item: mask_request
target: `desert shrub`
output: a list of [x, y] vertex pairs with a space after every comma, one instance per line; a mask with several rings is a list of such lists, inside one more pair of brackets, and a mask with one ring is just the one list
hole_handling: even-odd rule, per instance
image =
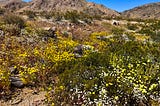
[[93, 18], [97, 20], [101, 20], [102, 18], [102, 16], [100, 15], [93, 15]]
[[112, 33], [116, 35], [122, 35], [124, 33], [124, 29], [120, 28], [116, 28], [116, 27], [112, 29]]
[[0, 8], [0, 15], [3, 15], [4, 14], [6, 10], [4, 8]]
[[[160, 70], [159, 72], [160, 59], [159, 55], [160, 51], [158, 42], [151, 43], [147, 42], [146, 43], [139, 41], [124, 41], [121, 36], [114, 36], [105, 40], [100, 40], [95, 37], [98, 36], [106, 36], [109, 34], [106, 32], [99, 32], [91, 34], [88, 42], [80, 41], [75, 41], [70, 38], [64, 37], [59, 33], [58, 36], [58, 41], [51, 38], [46, 42], [34, 38], [34, 43], [30, 45], [26, 43], [21, 43], [15, 39], [16, 37], [8, 36], [1, 40], [0, 43], [0, 87], [5, 89], [9, 88], [10, 84], [9, 78], [10, 74], [8, 71], [8, 67], [12, 66], [16, 66], [20, 73], [22, 79], [25, 84], [32, 84], [32, 86], [41, 87], [49, 92], [46, 94], [48, 105], [54, 105], [58, 106], [63, 105], [68, 105], [72, 106], [77, 105], [92, 105], [90, 106], [99, 105], [116, 105], [120, 106], [129, 105], [139, 105], [139, 101], [144, 101], [145, 104], [150, 105], [150, 100], [153, 100], [149, 97], [159, 98]], [[83, 49], [83, 53], [81, 57], [76, 57], [74, 53], [76, 45], [82, 45]], [[35, 32], [44, 37], [47, 33], [43, 30], [37, 29], [40, 31]], [[122, 34], [123, 31], [116, 29], [114, 33], [118, 35]], [[28, 32], [33, 30], [31, 26]]]
[[3, 18], [5, 23], [7, 24], [11, 24], [16, 25], [20, 28], [24, 28], [25, 27], [25, 23], [24, 19], [19, 16], [12, 14], [5, 14]]
[[117, 41], [111, 42], [107, 46], [103, 52], [91, 52], [83, 57], [69, 62], [70, 65], [68, 66], [63, 63], [65, 67], [62, 72], [59, 76], [59, 81], [55, 87], [55, 93], [50, 93], [52, 94], [48, 97], [53, 100], [55, 105], [60, 105], [64, 104], [71, 105], [106, 105], [110, 104], [115, 105], [138, 105], [140, 100], [144, 100], [147, 105], [149, 100], [150, 95], [158, 96], [158, 91], [159, 77], [160, 73], [158, 64], [159, 64], [158, 52], [159, 52], [158, 48], [158, 44], [144, 44], [141, 42], [129, 41], [131, 42], [126, 42], [115, 40]]
[[10, 71], [9, 73], [8, 68], [3, 65], [1, 65], [0, 68], [0, 88], [1, 88], [0, 92], [3, 90], [5, 90], [6, 94], [7, 92], [8, 90], [9, 92], [10, 84], [10, 79], [9, 81]]
[[80, 20], [81, 20], [89, 24], [92, 22], [93, 18], [92, 16], [83, 12], [80, 12], [79, 15]]
[[130, 30], [137, 30], [138, 28], [139, 27], [135, 24], [133, 24], [127, 23], [127, 28]]
[[152, 20], [146, 20], [144, 25], [143, 25], [141, 30], [138, 32], [140, 33], [152, 36], [153, 35], [154, 35], [156, 34], [154, 33], [160, 29], [160, 21]]
[[16, 36], [20, 34], [21, 33], [21, 29], [17, 26], [19, 25], [13, 24], [7, 24], [3, 26], [2, 29], [4, 30], [5, 34], [12, 36]]
[[106, 40], [106, 38], [108, 35], [108, 33], [106, 32], [95, 32], [90, 35], [92, 39], [95, 39]]
[[70, 20], [72, 21], [70, 22], [77, 23], [78, 23], [78, 18], [79, 20], [80, 16], [76, 10], [74, 11], [67, 11], [64, 16], [65, 19]]
[[25, 13], [30, 19], [34, 19], [36, 17], [36, 13], [32, 11], [25, 11]]
[[47, 19], [51, 19], [55, 14], [55, 12], [50, 12], [44, 11], [40, 13], [41, 15], [42, 16], [46, 18]]
[[139, 33], [148, 35], [152, 36], [154, 34], [153, 30], [148, 27], [148, 28], [143, 27], [139, 32]]
[[56, 21], [61, 21], [63, 18], [64, 14], [60, 12], [54, 12], [53, 17], [55, 20]]
[[44, 37], [48, 35], [49, 33], [49, 31], [42, 29], [37, 29], [36, 32], [38, 36]]

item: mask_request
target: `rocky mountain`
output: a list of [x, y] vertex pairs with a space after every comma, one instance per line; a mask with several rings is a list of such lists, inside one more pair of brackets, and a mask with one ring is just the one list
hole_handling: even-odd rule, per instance
[[58, 11], [63, 12], [76, 10], [78, 11], [82, 11], [90, 14], [113, 16], [117, 16], [121, 15], [117, 12], [106, 7], [102, 5], [97, 4], [90, 2], [85, 1], [87, 0], [32, 0], [32, 1], [28, 3], [24, 2], [21, 0], [0, 0], [1, 7], [4, 6], [2, 7], [14, 9], [20, 11], [26, 10], [39, 11]]
[[153, 3], [144, 5], [137, 7], [134, 8], [123, 12], [122, 15], [123, 16], [127, 17], [128, 18], [137, 18], [148, 19], [152, 19], [150, 18], [154, 19], [152, 18], [160, 19], [160, 2], [156, 2], [158, 3]]
[[1, 7], [12, 10], [17, 10], [23, 8], [26, 4], [26, 2], [24, 2], [21, 0], [0, 0], [0, 7]]
[[120, 14], [115, 11], [105, 7], [103, 5], [99, 5], [94, 3], [87, 2], [86, 0], [33, 0], [32, 3], [31, 1], [29, 6], [28, 4], [28, 9], [39, 10], [46, 10], [48, 11], [53, 10], [57, 10], [62, 12], [75, 10], [80, 11], [86, 12], [91, 14], [110, 15], [116, 15], [116, 16]]

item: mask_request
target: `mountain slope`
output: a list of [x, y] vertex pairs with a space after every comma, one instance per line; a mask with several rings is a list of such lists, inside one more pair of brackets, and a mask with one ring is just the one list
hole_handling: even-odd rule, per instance
[[154, 19], [152, 18], [160, 19], [160, 2], [156, 2], [158, 3], [153, 3], [144, 5], [137, 7], [134, 8], [123, 12], [122, 15], [123, 16], [130, 18], [137, 18], [148, 19], [152, 19], [150, 18]]
[[23, 8], [26, 4], [26, 2], [24, 2], [21, 0], [0, 0], [0, 7], [1, 7], [14, 11], [12, 10], [17, 10]]
[[103, 5], [99, 5], [94, 3], [90, 3], [85, 0], [33, 0], [32, 3], [31, 1], [29, 6], [28, 4], [28, 9], [37, 10], [41, 10], [45, 11], [56, 10], [63, 12], [75, 10], [80, 11], [86, 12], [92, 14], [104, 15], [108, 15], [110, 16], [115, 15], [115, 16], [119, 15], [119, 13], [115, 11], [105, 7]]
[[20, 11], [26, 10], [39, 11], [56, 11], [63, 12], [76, 10], [80, 12], [81, 11], [88, 13], [86, 14], [99, 15], [116, 16], [117, 16], [121, 15], [117, 12], [106, 7], [102, 5], [97, 4], [89, 2], [88, 2], [85, 0], [32, 0], [32, 1], [28, 3], [24, 2], [21, 0], [0, 0], [0, 6], [9, 9]]

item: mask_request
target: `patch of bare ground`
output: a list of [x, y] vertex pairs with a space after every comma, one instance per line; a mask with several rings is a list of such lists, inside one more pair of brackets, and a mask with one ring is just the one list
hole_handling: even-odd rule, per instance
[[16, 93], [11, 97], [12, 98], [6, 101], [4, 100], [0, 100], [0, 106], [47, 106], [45, 105], [45, 101], [46, 97], [45, 96], [46, 92], [42, 91], [39, 92], [33, 89], [29, 88], [24, 88], [20, 90], [16, 90]]

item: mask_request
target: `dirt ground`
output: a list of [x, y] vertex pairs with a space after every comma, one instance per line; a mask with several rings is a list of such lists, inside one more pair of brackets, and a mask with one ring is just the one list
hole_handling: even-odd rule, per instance
[[45, 96], [46, 92], [38, 92], [32, 89], [28, 88], [23, 88], [20, 92], [16, 91], [18, 92], [14, 95], [13, 96], [11, 99], [11, 100], [6, 101], [2, 100], [0, 100], [0, 106], [46, 106], [45, 103], [45, 98], [46, 98]]

